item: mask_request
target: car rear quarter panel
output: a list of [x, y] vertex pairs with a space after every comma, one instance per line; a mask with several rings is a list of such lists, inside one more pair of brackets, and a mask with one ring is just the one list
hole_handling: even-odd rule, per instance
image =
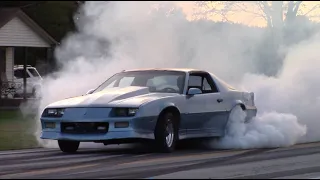
[[257, 109], [254, 102], [254, 94], [249, 92], [245, 92], [233, 90], [226, 93], [229, 95], [227, 95], [230, 99], [231, 103], [232, 101], [230, 108], [229, 106], [229, 111], [231, 111], [233, 107], [234, 107], [239, 104], [243, 104], [245, 107], [247, 115], [247, 118], [250, 119], [255, 116], [256, 116], [257, 112]]

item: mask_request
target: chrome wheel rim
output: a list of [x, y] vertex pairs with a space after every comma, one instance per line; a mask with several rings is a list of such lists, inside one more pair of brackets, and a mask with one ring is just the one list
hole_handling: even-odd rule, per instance
[[166, 142], [168, 147], [171, 147], [174, 139], [174, 130], [173, 125], [170, 119], [167, 121], [166, 130], [167, 133], [166, 138]]

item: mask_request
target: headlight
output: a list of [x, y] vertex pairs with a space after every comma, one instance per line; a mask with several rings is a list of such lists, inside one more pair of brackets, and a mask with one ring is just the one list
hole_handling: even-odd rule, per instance
[[48, 109], [46, 109], [43, 114], [42, 116], [45, 117], [62, 117], [64, 114], [64, 110], [66, 109], [54, 108], [50, 109], [52, 108]]
[[114, 113], [113, 113], [115, 117], [128, 117], [135, 116], [135, 115], [138, 110], [138, 108], [114, 108]]

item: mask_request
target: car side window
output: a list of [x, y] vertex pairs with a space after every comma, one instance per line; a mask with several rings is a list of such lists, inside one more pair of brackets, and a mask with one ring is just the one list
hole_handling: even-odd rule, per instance
[[204, 78], [203, 81], [202, 89], [206, 91], [212, 91], [212, 89], [209, 83], [208, 82], [207, 78]]
[[39, 77], [39, 76], [38, 72], [34, 69], [33, 68], [29, 68], [28, 70], [32, 75], [34, 77]]
[[191, 87], [196, 87], [202, 89], [201, 86], [202, 88], [202, 84], [201, 80], [202, 82], [202, 78], [201, 76], [191, 75], [189, 78], [189, 82], [188, 86]]
[[[24, 71], [21, 69], [18, 69], [14, 70], [14, 76], [18, 79], [22, 79], [24, 76]], [[29, 78], [30, 77], [28, 73], [26, 73], [26, 78]]]
[[188, 88], [198, 88], [204, 93], [214, 93], [218, 92], [218, 90], [215, 84], [211, 78], [210, 78], [208, 74], [202, 73], [193, 73], [195, 74], [190, 74], [189, 79]]

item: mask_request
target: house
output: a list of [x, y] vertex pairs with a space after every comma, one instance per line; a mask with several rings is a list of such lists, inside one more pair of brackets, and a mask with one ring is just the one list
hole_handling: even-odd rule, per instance
[[[15, 62], [14, 52], [15, 48], [20, 47], [34, 47], [47, 48], [49, 52], [52, 50], [52, 47], [58, 44], [49, 34], [38, 25], [19, 8], [0, 8], [0, 88], [1, 86], [1, 82], [9, 81], [9, 82], [14, 80], [14, 74], [13, 70]], [[53, 53], [47, 53], [48, 57]], [[25, 65], [29, 64], [25, 61]]]

